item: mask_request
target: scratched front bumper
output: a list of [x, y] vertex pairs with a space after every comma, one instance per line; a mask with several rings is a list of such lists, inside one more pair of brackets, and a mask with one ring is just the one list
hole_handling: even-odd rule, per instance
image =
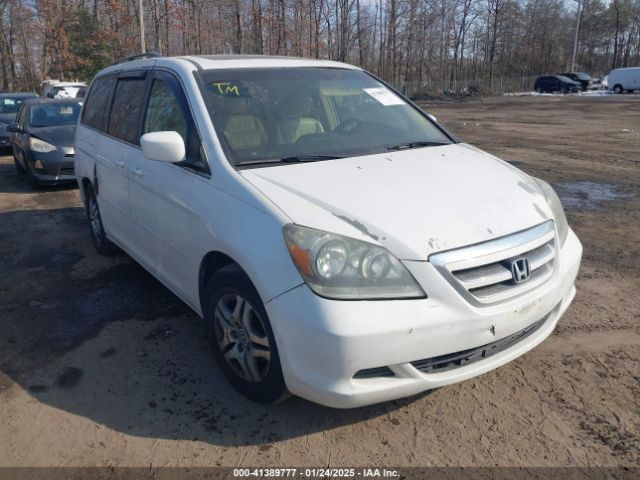
[[[74, 166], [74, 156], [71, 149], [59, 149], [53, 152], [44, 153], [29, 151], [27, 158], [30, 169], [40, 184], [53, 184], [76, 181]], [[41, 165], [41, 168], [37, 168], [36, 165]]]
[[[340, 408], [356, 407], [407, 396], [474, 377], [505, 364], [539, 344], [550, 334], [575, 295], [574, 282], [579, 268], [582, 247], [574, 232], [570, 232], [559, 254], [557, 274], [543, 286], [504, 304], [482, 307], [473, 306], [448, 284], [430, 262], [403, 262], [429, 295], [427, 299], [382, 301], [338, 301], [321, 298], [304, 285], [273, 299], [266, 306], [275, 334], [287, 387], [292, 393], [319, 403]], [[462, 351], [491, 343], [511, 335], [545, 318], [541, 327], [521, 341], [489, 358], [440, 373], [423, 373], [414, 367], [411, 362]], [[358, 371], [386, 366], [394, 375], [360, 379], [353, 377]]]

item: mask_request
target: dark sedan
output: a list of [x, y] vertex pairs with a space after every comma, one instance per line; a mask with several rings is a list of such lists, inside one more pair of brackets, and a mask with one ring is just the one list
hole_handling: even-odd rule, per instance
[[16, 169], [21, 174], [26, 174], [34, 187], [75, 181], [74, 166], [74, 143], [76, 126], [81, 109], [81, 105], [77, 100], [61, 99], [63, 100], [38, 99], [25, 101], [18, 114], [17, 123], [11, 125], [7, 128], [12, 132], [11, 141]]
[[580, 84], [582, 90], [586, 92], [593, 81], [592, 77], [588, 74], [580, 72], [570, 72], [568, 73], [564, 73], [558, 74], [568, 78]]
[[37, 98], [36, 93], [16, 92], [12, 93], [4, 93], [0, 94], [0, 150], [11, 148], [10, 139], [11, 133], [7, 130], [7, 126], [15, 122], [17, 113], [20, 107], [24, 101], [30, 98]]
[[580, 84], [566, 77], [559, 75], [553, 76], [542, 76], [537, 78], [534, 84], [534, 90], [539, 93], [547, 92], [551, 93], [555, 92], [566, 93], [574, 93], [579, 91]]

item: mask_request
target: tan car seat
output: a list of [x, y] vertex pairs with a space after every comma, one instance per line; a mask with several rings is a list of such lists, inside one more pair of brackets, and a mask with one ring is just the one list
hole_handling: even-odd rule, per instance
[[241, 150], [259, 147], [267, 142], [267, 135], [263, 124], [259, 117], [248, 113], [248, 109], [244, 99], [235, 99], [232, 113], [230, 115], [224, 129], [224, 135], [232, 148]]
[[295, 143], [300, 137], [310, 134], [322, 133], [325, 131], [321, 122], [317, 119], [310, 116], [311, 112], [310, 104], [308, 99], [301, 98], [289, 97], [281, 104], [281, 110], [284, 117], [277, 125], [278, 143], [283, 144]]

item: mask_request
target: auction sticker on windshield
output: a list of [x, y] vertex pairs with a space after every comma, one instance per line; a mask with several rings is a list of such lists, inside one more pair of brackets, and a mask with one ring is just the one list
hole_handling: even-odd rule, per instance
[[386, 106], [397, 105], [404, 105], [405, 103], [402, 99], [384, 87], [378, 87], [376, 88], [368, 88], [364, 89], [364, 91], [382, 104]]

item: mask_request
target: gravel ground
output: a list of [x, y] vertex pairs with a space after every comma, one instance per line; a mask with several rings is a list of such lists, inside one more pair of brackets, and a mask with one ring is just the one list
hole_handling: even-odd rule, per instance
[[32, 191], [16, 174], [9, 156], [0, 158], [0, 450], [0, 466], [372, 466], [595, 466], [640, 466], [640, 96], [601, 97], [508, 97], [463, 102], [428, 104], [424, 106], [464, 140], [474, 144], [555, 185], [567, 207], [568, 219], [586, 247], [575, 301], [552, 336], [539, 347], [510, 364], [478, 378], [409, 399], [348, 411], [333, 410], [295, 398], [274, 406], [255, 405], [230, 389], [210, 356], [198, 317], [125, 254], [101, 258], [93, 250], [76, 188], [60, 187]]

